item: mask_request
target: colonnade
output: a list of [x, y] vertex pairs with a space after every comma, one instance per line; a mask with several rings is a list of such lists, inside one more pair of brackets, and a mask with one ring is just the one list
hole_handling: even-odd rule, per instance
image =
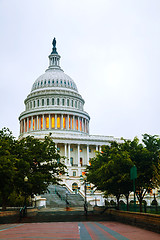
[[[93, 158], [95, 155], [95, 151], [100, 151], [101, 153], [101, 146], [99, 145], [80, 144], [68, 144], [70, 143], [58, 144], [56, 142], [55, 147], [60, 151], [61, 155], [63, 151], [65, 158], [65, 165], [68, 166], [84, 167], [83, 166], [89, 165], [90, 158]], [[74, 155], [73, 161], [72, 163], [71, 160], [71, 159]], [[74, 154], [73, 153], [74, 151]]]
[[41, 114], [43, 115], [38, 115], [24, 118], [20, 120], [20, 134], [31, 131], [39, 130], [43, 130], [62, 129], [69, 130], [78, 131], [86, 133], [89, 133], [89, 122], [86, 118], [73, 115], [65, 114]]

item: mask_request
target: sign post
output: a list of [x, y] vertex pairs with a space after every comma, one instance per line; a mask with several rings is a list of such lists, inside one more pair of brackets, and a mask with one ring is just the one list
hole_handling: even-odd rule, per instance
[[137, 177], [137, 167], [134, 165], [130, 170], [130, 179], [133, 180], [133, 184], [134, 198], [134, 211], [136, 211], [136, 202], [135, 187], [135, 180]]

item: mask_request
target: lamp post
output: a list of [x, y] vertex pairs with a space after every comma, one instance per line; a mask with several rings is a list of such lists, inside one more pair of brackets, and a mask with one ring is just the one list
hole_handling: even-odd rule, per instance
[[87, 193], [86, 183], [87, 177], [84, 173], [83, 177], [84, 183], [84, 190], [85, 196], [84, 207], [84, 211], [87, 218], [88, 211], [87, 200], [86, 191]]
[[26, 207], [27, 203], [26, 205], [27, 193], [27, 187], [28, 177], [26, 176], [24, 177], [25, 189], [25, 193], [24, 206], [24, 216], [28, 215], [27, 214], [27, 205]]

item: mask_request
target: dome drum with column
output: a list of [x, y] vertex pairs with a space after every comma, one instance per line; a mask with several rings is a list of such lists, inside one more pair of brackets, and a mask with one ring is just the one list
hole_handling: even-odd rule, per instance
[[52, 53], [49, 56], [49, 66], [45, 73], [38, 78], [33, 85], [31, 92], [24, 101], [25, 105], [25, 111], [21, 113], [19, 118], [20, 122], [20, 136], [27, 132], [40, 131], [47, 130], [54, 131], [61, 130], [69, 132], [89, 134], [89, 122], [90, 118], [88, 114], [83, 109], [84, 104], [84, 100], [78, 92], [77, 87], [73, 80], [67, 75], [63, 71], [60, 67], [59, 63], [60, 57], [57, 52], [57, 51], [54, 45]]

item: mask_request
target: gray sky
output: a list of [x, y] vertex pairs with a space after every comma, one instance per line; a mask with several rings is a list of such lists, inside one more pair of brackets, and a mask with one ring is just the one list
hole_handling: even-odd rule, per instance
[[1, 70], [0, 85], [0, 129], [3, 127], [9, 127], [15, 137], [19, 135], [19, 123], [18, 118], [20, 114], [24, 109], [24, 100], [29, 93], [34, 82], [45, 71], [48, 66], [48, 56], [51, 52], [52, 44], [52, 39], [56, 36], [58, 53], [61, 55], [61, 66], [65, 73], [71, 77], [77, 85], [79, 92], [85, 100], [85, 109], [89, 114], [91, 118], [90, 125], [90, 134], [94, 134], [119, 137], [130, 138], [146, 133], [153, 135], [160, 134], [159, 128], [160, 122], [159, 96], [160, 84], [160, 69], [159, 65], [160, 59], [160, 0], [154, 0], [54, 0], [0, 0], [0, 66]]

